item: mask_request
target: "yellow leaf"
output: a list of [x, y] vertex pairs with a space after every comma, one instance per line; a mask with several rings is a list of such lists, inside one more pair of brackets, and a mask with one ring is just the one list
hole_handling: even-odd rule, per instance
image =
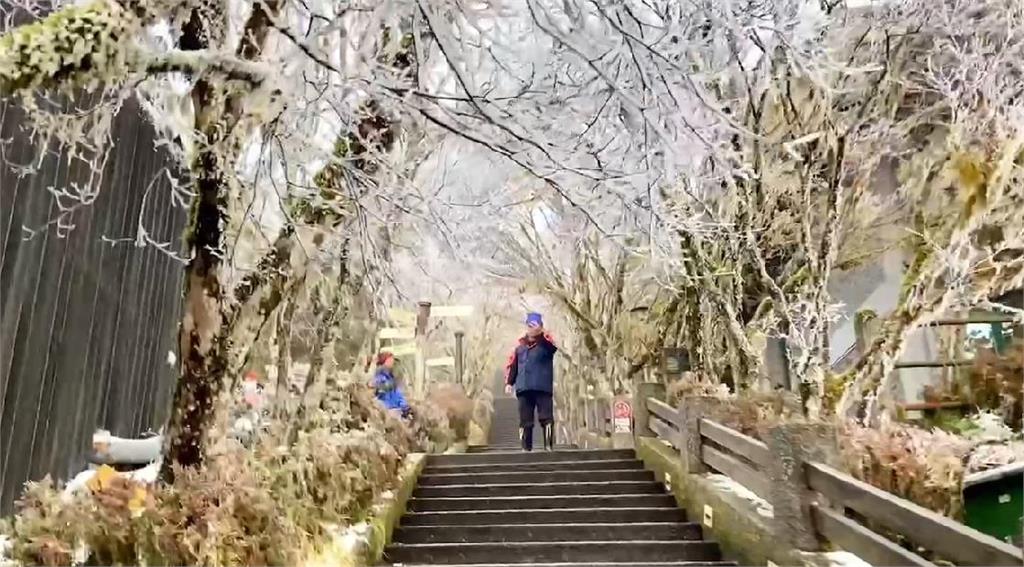
[[87, 487], [93, 492], [98, 492], [108, 488], [113, 480], [118, 477], [118, 473], [111, 467], [107, 465], [102, 465], [91, 478], [87, 482]]
[[133, 517], [139, 517], [145, 509], [145, 504], [147, 496], [147, 493], [144, 487], [140, 486], [136, 486], [133, 491], [133, 495], [127, 504], [127, 507]]

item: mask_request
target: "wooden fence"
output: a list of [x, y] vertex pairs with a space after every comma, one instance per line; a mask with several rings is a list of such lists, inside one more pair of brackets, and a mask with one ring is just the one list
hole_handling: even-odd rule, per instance
[[87, 179], [85, 167], [53, 147], [41, 161], [23, 131], [23, 118], [15, 106], [0, 100], [0, 162], [34, 165], [34, 173], [22, 177], [0, 164], [0, 433], [0, 514], [8, 514], [25, 481], [50, 475], [65, 479], [84, 468], [94, 432], [98, 427], [127, 438], [163, 424], [176, 371], [168, 362], [168, 351], [176, 351], [176, 329], [180, 313], [182, 265], [156, 248], [133, 246], [139, 220], [156, 240], [177, 243], [184, 227], [186, 211], [172, 204], [169, 188], [160, 174], [168, 160], [154, 149], [154, 134], [137, 106], [129, 101], [115, 122], [112, 152], [96, 202], [73, 213], [75, 228], [62, 238], [52, 225], [29, 238], [22, 227], [43, 228], [58, 210], [48, 186]]
[[559, 443], [580, 444], [580, 433], [586, 432], [610, 443], [613, 430], [613, 425], [611, 413], [611, 401], [606, 399], [567, 396], [556, 403], [556, 423], [559, 430], [558, 437]]
[[[646, 428], [638, 428], [639, 432], [646, 431], [680, 451], [691, 472], [711, 470], [728, 476], [776, 507], [804, 510], [806, 524], [811, 526], [816, 537], [857, 555], [873, 565], [906, 565], [929, 566], [935, 565], [907, 547], [926, 552], [958, 565], [1024, 565], [1024, 552], [1020, 549], [860, 481], [821, 462], [793, 457], [801, 452], [768, 445], [701, 415], [703, 400], [684, 400], [677, 409], [655, 398], [645, 398], [645, 404]], [[804, 486], [790, 487], [773, 485], [773, 478], [784, 476], [770, 473], [793, 467], [797, 469], [794, 475]], [[899, 545], [894, 538], [903, 538], [909, 546]], [[789, 462], [780, 463], [782, 453]]]

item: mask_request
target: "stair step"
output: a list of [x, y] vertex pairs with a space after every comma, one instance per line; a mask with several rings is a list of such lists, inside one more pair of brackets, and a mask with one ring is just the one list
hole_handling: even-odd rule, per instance
[[[590, 562], [584, 563], [589, 567], [729, 567], [736, 566], [737, 562], [727, 561], [677, 561], [673, 562]], [[531, 567], [579, 567], [584, 564], [578, 563], [531, 563]], [[476, 563], [471, 567], [510, 567], [518, 564], [504, 563]], [[434, 565], [404, 563], [403, 567], [434, 567]], [[445, 567], [470, 567], [470, 564], [446, 564]]]
[[456, 454], [435, 455], [430, 457], [427, 464], [438, 465], [461, 465], [484, 464], [554, 462], [563, 461], [606, 460], [631, 460], [636, 458], [634, 451], [626, 449], [627, 450], [567, 450], [547, 452], [539, 451], [527, 453], [523, 452]]
[[591, 495], [545, 496], [477, 497], [447, 498], [414, 498], [409, 501], [409, 509], [416, 512], [475, 510], [520, 510], [524, 509], [539, 510], [598, 508], [619, 508], [670, 507], [676, 504], [673, 496], [667, 494], [643, 495]]
[[516, 473], [436, 474], [424, 474], [419, 479], [419, 486], [484, 484], [533, 484], [579, 482], [640, 481], [654, 482], [654, 475], [652, 471], [632, 469], [626, 470], [526, 472]]
[[590, 562], [602, 561], [623, 562], [640, 559], [644, 561], [717, 561], [721, 558], [717, 544], [702, 541], [582, 541], [578, 542], [533, 542], [475, 543], [394, 544], [385, 550], [385, 557], [392, 562], [408, 562], [414, 559], [419, 562], [448, 564], [455, 563], [475, 564], [493, 563], [497, 560], [513, 564], [530, 564], [540, 562]]
[[493, 542], [617, 541], [622, 540], [634, 541], [649, 540], [673, 541], [678, 540], [700, 540], [702, 533], [701, 527], [698, 523], [670, 522], [653, 523], [607, 524], [535, 524], [456, 526], [416, 526], [399, 528], [395, 533], [394, 542], [406, 544], [430, 543]]
[[419, 498], [499, 497], [504, 496], [551, 496], [574, 495], [664, 494], [665, 490], [662, 485], [656, 482], [613, 481], [611, 482], [565, 482], [542, 484], [483, 484], [422, 486], [416, 489], [413, 496]]
[[[491, 445], [486, 446], [479, 451], [467, 451], [471, 453], [485, 452], [490, 453], [499, 453], [522, 452], [521, 447], [518, 441], [513, 444]], [[580, 450], [577, 448], [570, 445], [556, 444], [555, 449], [557, 451], [569, 451]], [[534, 449], [535, 452], [542, 452], [542, 445], [536, 445]]]
[[505, 463], [471, 464], [459, 465], [428, 465], [424, 470], [424, 474], [448, 474], [456, 472], [468, 473], [501, 472], [515, 473], [522, 472], [541, 472], [563, 470], [618, 470], [643, 469], [643, 463], [635, 459], [623, 459], [621, 460], [590, 460], [545, 462]]
[[413, 512], [403, 515], [400, 523], [402, 527], [415, 526], [517, 525], [530, 524], [582, 524], [656, 522], [686, 522], [686, 515], [684, 511], [674, 506], [658, 508], [595, 508], [544, 510], [498, 510], [476, 511]]

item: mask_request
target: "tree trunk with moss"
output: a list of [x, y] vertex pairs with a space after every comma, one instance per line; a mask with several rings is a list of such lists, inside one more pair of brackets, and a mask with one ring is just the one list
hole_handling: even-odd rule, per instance
[[[216, 84], [204, 77], [196, 79], [191, 95], [195, 114], [195, 126], [203, 141], [190, 167], [195, 194], [185, 239], [190, 258], [186, 267], [184, 297], [184, 313], [179, 336], [181, 359], [181, 374], [175, 388], [166, 438], [167, 444], [160, 474], [163, 481], [173, 481], [175, 467], [197, 467], [202, 465], [209, 436], [217, 414], [217, 406], [227, 385], [229, 366], [230, 335], [225, 332], [225, 298], [221, 276], [224, 253], [224, 230], [227, 225], [228, 193], [240, 142], [234, 130], [242, 113], [246, 91]], [[238, 58], [253, 61], [260, 57], [269, 29], [271, 16], [279, 7], [279, 1], [271, 0], [253, 7], [237, 49]], [[183, 26], [180, 47], [187, 51], [208, 49], [217, 43], [215, 35], [219, 25], [208, 21], [208, 11], [200, 7], [192, 10], [189, 19]]]

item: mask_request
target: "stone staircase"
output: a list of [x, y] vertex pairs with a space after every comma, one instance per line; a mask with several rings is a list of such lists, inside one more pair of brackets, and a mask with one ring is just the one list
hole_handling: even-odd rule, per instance
[[526, 453], [511, 450], [519, 446], [514, 398], [497, 397], [490, 449], [461, 455], [431, 455], [392, 543], [385, 551], [385, 560], [395, 565], [455, 565], [485, 567], [509, 565], [561, 566], [590, 565], [609, 567], [735, 565], [721, 560], [718, 544], [703, 540], [700, 524], [687, 521], [686, 515], [630, 450], [566, 450]]
[[[488, 444], [486, 451], [514, 451], [520, 449], [519, 430], [518, 403], [515, 397], [505, 395], [502, 391], [501, 396], [496, 396], [493, 402], [494, 410]], [[543, 443], [536, 443], [542, 439], [539, 433], [539, 427], [535, 427], [535, 448]]]

